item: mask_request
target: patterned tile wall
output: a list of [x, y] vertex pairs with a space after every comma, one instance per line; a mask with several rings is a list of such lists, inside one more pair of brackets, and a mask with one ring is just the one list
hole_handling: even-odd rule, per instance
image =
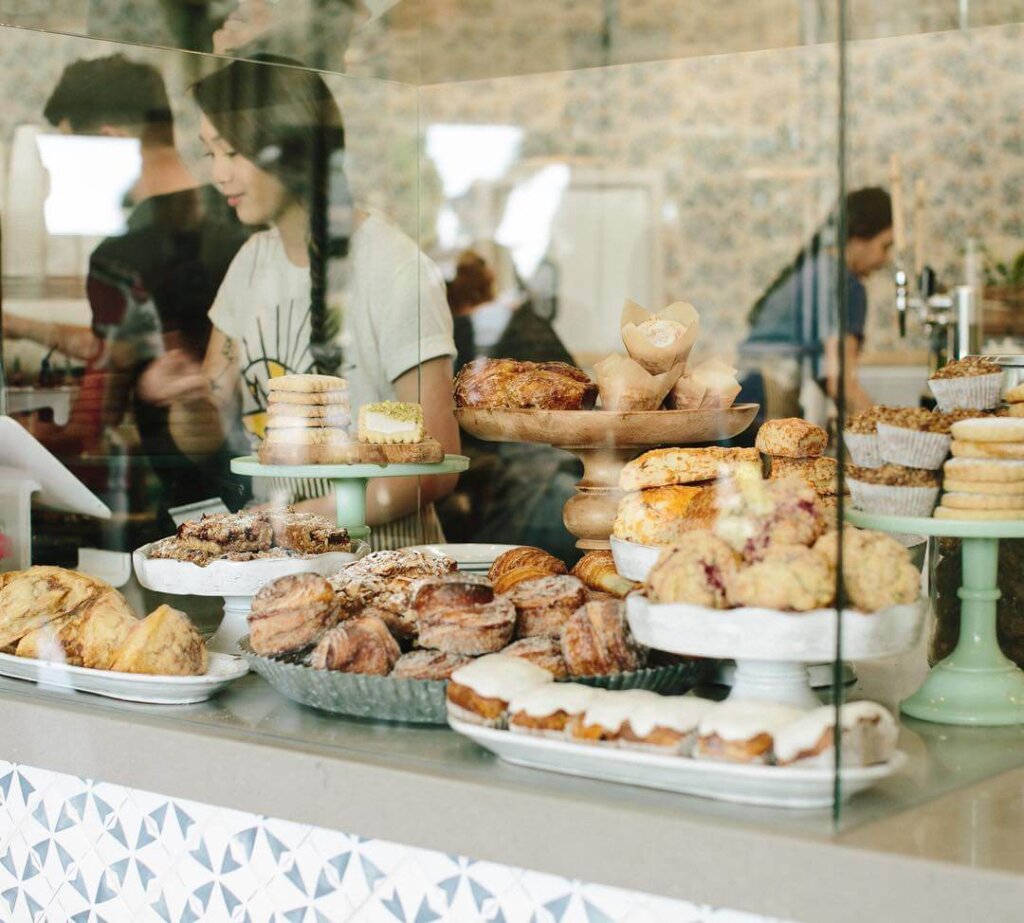
[[683, 902], [361, 837], [177, 799], [0, 761], [0, 919], [11, 923], [393, 923], [784, 923], [755, 915]]

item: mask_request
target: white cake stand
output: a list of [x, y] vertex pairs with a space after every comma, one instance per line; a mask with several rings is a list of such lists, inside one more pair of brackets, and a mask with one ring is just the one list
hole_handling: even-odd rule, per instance
[[[633, 634], [642, 644], [655, 649], [692, 656], [737, 661], [730, 698], [782, 702], [810, 709], [821, 704], [811, 687], [808, 665], [836, 659], [837, 611], [829, 608], [801, 614], [754, 608], [719, 610], [681, 603], [655, 604], [637, 593], [627, 599], [627, 614]], [[920, 637], [928, 602], [923, 598], [914, 603], [890, 607], [872, 615], [845, 609], [842, 620], [842, 657], [863, 660], [897, 655], [912, 649]]]
[[288, 558], [245, 561], [215, 561], [204, 567], [178, 560], [148, 558], [150, 544], [133, 551], [133, 563], [140, 585], [165, 594], [224, 597], [224, 617], [217, 631], [208, 643], [209, 650], [238, 656], [238, 641], [248, 633], [247, 619], [253, 597], [263, 585], [280, 577], [301, 573], [316, 573], [326, 576], [338, 572], [343, 566], [364, 556], [370, 549], [364, 542], [355, 542], [353, 552], [335, 552], [304, 558]]

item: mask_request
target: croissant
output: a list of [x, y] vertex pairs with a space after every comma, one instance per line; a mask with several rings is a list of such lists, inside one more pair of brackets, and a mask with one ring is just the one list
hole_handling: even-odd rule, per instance
[[566, 574], [567, 570], [563, 562], [542, 549], [530, 546], [524, 546], [511, 549], [498, 556], [491, 565], [487, 577], [493, 582], [511, 571], [525, 567], [533, 568], [542, 571], [544, 575]]
[[16, 652], [17, 656], [62, 661], [72, 665], [104, 670], [109, 669], [115, 653], [123, 644], [131, 630], [138, 622], [121, 593], [111, 588], [104, 591], [83, 606], [76, 613], [54, 621], [25, 635], [17, 645]]
[[638, 588], [639, 585], [619, 575], [616, 569], [612, 553], [606, 550], [589, 552], [580, 559], [571, 571], [572, 575], [580, 579], [587, 588], [621, 598]]
[[137, 621], [116, 653], [110, 666], [111, 670], [125, 672], [156, 675], [203, 675], [208, 667], [208, 655], [205, 642], [197, 629], [185, 614], [166, 605], [161, 605], [144, 619]]

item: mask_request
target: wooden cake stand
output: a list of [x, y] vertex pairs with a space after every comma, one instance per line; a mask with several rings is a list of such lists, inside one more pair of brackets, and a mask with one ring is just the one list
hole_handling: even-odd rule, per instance
[[951, 520], [866, 513], [858, 510], [848, 510], [845, 517], [852, 525], [887, 532], [958, 538], [962, 539], [962, 584], [958, 594], [962, 601], [959, 640], [953, 653], [936, 665], [920, 689], [901, 704], [902, 713], [934, 723], [985, 726], [1014, 725], [1024, 723], [1024, 672], [1003, 655], [998, 645], [996, 631], [996, 606], [1001, 594], [998, 585], [999, 539], [1024, 538], [1024, 520], [1010, 521]]
[[577, 494], [564, 505], [563, 518], [566, 527], [577, 539], [577, 547], [586, 550], [607, 549], [621, 492], [618, 486], [621, 469], [629, 461], [649, 449], [661, 446], [695, 445], [720, 441], [741, 434], [754, 419], [758, 410], [758, 404], [741, 404], [722, 410], [677, 411], [669, 410], [623, 412], [596, 410], [504, 410], [473, 408], [456, 408], [456, 416], [463, 430], [482, 440], [496, 442], [529, 442], [550, 445], [576, 455], [584, 464], [583, 476], [577, 484]]

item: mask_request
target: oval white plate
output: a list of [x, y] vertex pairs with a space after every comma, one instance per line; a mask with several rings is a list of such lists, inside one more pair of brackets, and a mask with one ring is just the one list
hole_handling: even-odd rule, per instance
[[169, 676], [140, 674], [98, 670], [0, 653], [0, 675], [37, 682], [41, 686], [75, 690], [127, 701], [160, 704], [187, 704], [205, 701], [232, 682], [247, 674], [249, 668], [247, 662], [240, 657], [210, 652], [208, 672], [200, 676]]
[[[506, 761], [521, 766], [600, 780], [641, 786], [726, 801], [786, 808], [827, 808], [833, 805], [833, 770], [829, 768], [801, 768], [726, 763], [558, 740], [482, 727], [449, 717], [449, 726]], [[841, 770], [843, 800], [847, 799], [898, 771], [907, 761], [904, 753], [897, 751], [888, 763], [867, 767], [852, 767]]]
[[[670, 652], [717, 659], [817, 662], [831, 660], [836, 654], [836, 609], [825, 609], [802, 613], [753, 608], [718, 610], [683, 603], [654, 604], [639, 594], [627, 598], [627, 617], [636, 639], [649, 647]], [[913, 648], [920, 636], [928, 603], [927, 597], [913, 603], [894, 606], [871, 615], [848, 609], [843, 614], [842, 657], [854, 660], [891, 656]]]
[[646, 581], [650, 571], [654, 566], [663, 550], [663, 546], [654, 546], [641, 544], [625, 540], [612, 536], [609, 541], [616, 569], [619, 575], [629, 580], [642, 583]]
[[444, 543], [413, 546], [402, 550], [415, 551], [446, 556], [455, 560], [460, 570], [485, 571], [489, 569], [494, 560], [502, 554], [520, 546], [505, 544], [475, 543]]
[[275, 558], [247, 561], [214, 561], [204, 567], [188, 562], [169, 559], [151, 559], [147, 556], [150, 545], [145, 545], [133, 552], [133, 564], [140, 583], [148, 589], [178, 595], [217, 596], [254, 596], [264, 584], [276, 578], [301, 573], [316, 573], [325, 576], [338, 572], [343, 566], [368, 554], [369, 546], [362, 542], [355, 542], [354, 552], [335, 552], [303, 558]]

